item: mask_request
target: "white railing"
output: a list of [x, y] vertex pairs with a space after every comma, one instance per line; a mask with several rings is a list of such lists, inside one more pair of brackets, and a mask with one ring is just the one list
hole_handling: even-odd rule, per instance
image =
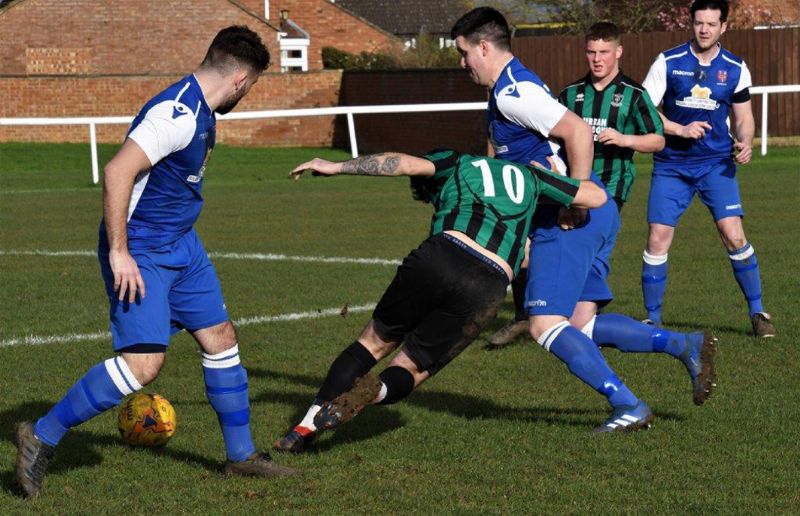
[[[218, 120], [245, 120], [269, 118], [346, 115], [348, 126], [348, 132], [352, 157], [359, 157], [353, 115], [362, 114], [463, 111], [484, 110], [488, 107], [486, 102], [469, 102], [467, 103], [445, 103], [355, 106], [344, 106], [334, 107], [236, 112], [218, 116]], [[77, 117], [55, 118], [0, 118], [0, 126], [21, 125], [89, 125], [93, 182], [97, 184], [99, 180], [99, 170], [97, 154], [96, 126], [100, 124], [130, 124], [133, 120], [133, 116], [122, 116], [118, 117]], [[763, 94], [761, 125], [761, 155], [767, 155], [768, 97], [769, 93], [781, 93], [800, 92], [800, 85], [780, 85], [772, 86], [751, 87], [751, 94]]]
[[[358, 151], [353, 114], [360, 114], [426, 112], [453, 111], [484, 110], [488, 107], [486, 102], [464, 103], [414, 104], [368, 106], [350, 106], [315, 108], [235, 112], [224, 115], [218, 115], [218, 120], [244, 120], [270, 118], [319, 116], [332, 115], [346, 115], [348, 124], [348, 131], [352, 157], [358, 157]], [[100, 124], [130, 124], [135, 117], [129, 116], [118, 117], [75, 117], [53, 118], [0, 118], [0, 126], [21, 125], [31, 126], [52, 125], [89, 125], [92, 167], [92, 177], [95, 184], [99, 183], [99, 169], [97, 155], [96, 126]]]
[[771, 93], [795, 93], [800, 92], [800, 85], [776, 85], [772, 86], [750, 87], [751, 94], [762, 94], [761, 115], [761, 156], [767, 155], [768, 121], [768, 95]]

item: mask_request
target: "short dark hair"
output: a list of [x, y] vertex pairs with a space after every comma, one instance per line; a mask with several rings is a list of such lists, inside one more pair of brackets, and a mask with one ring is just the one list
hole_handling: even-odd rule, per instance
[[255, 72], [260, 73], [268, 67], [270, 60], [269, 53], [258, 34], [244, 26], [231, 26], [219, 31], [212, 42], [202, 62], [200, 67], [209, 67], [225, 72], [229, 72], [236, 68], [243, 66], [249, 67]]
[[431, 203], [433, 197], [439, 192], [436, 183], [431, 178], [423, 176], [409, 176], [410, 183], [410, 187], [413, 199], [425, 203]]
[[609, 22], [599, 22], [592, 25], [587, 31], [585, 37], [585, 42], [600, 40], [611, 42], [612, 41], [620, 42], [621, 30], [616, 24]]
[[470, 11], [458, 19], [451, 30], [451, 39], [454, 40], [461, 35], [472, 44], [476, 44], [481, 40], [489, 41], [502, 50], [511, 50], [510, 30], [505, 17], [496, 9], [489, 7], [479, 7]]
[[726, 22], [729, 14], [729, 5], [727, 0], [695, 0], [690, 7], [691, 18], [694, 20], [695, 13], [700, 10], [718, 10], [721, 12], [720, 19], [721, 22]]

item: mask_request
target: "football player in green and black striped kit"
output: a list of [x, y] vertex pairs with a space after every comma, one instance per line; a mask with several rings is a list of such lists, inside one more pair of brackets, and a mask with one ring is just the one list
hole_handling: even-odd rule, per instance
[[[376, 154], [338, 163], [317, 159], [299, 165], [291, 174], [296, 178], [309, 169], [318, 175], [410, 176], [413, 198], [433, 205], [434, 210], [429, 237], [404, 259], [361, 335], [334, 360], [316, 397], [303, 420], [273, 445], [279, 451], [301, 452], [319, 431], [332, 428], [350, 419], [368, 403], [391, 404], [403, 399], [425, 380], [439, 371], [469, 345], [495, 316], [506, 295], [506, 289], [521, 263], [533, 213], [542, 196], [559, 205], [591, 208], [602, 206], [608, 199], [607, 192], [590, 181], [580, 181], [542, 169], [492, 158], [445, 151], [434, 151], [423, 157], [394, 153]], [[401, 349], [377, 378], [369, 374], [372, 367], [402, 345]]]
[[[635, 175], [633, 160], [634, 151], [654, 153], [664, 148], [663, 124], [652, 102], [643, 87], [620, 71], [619, 62], [623, 52], [619, 28], [611, 22], [601, 22], [590, 27], [585, 38], [585, 53], [590, 73], [565, 88], [559, 96], [559, 102], [578, 115], [593, 128], [594, 150], [593, 169], [612, 195], [620, 211], [628, 197]], [[498, 348], [510, 344], [519, 336], [528, 333], [528, 315], [524, 306], [524, 294], [527, 281], [527, 262], [512, 284], [515, 309], [515, 318], [487, 339], [492, 348]]]
[[664, 148], [663, 124], [649, 96], [641, 85], [621, 72], [618, 62], [624, 51], [620, 41], [620, 29], [612, 23], [602, 22], [591, 26], [586, 35], [585, 52], [590, 72], [584, 77], [567, 86], [559, 95], [559, 102], [580, 116], [592, 127], [595, 142], [593, 168], [614, 198], [619, 208], [626, 202], [635, 176], [633, 157], [635, 151], [652, 153]]

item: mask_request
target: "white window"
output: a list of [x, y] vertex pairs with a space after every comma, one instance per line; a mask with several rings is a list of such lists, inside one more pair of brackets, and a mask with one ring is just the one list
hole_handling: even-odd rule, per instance
[[282, 12], [282, 30], [287, 31], [278, 33], [278, 38], [280, 46], [281, 66], [281, 72], [308, 71], [308, 49], [310, 42], [310, 37], [305, 31], [292, 21], [288, 19], [288, 11], [284, 17], [284, 12]]
[[309, 39], [282, 38], [280, 41], [281, 67], [281, 72], [294, 71], [308, 71], [308, 51]]

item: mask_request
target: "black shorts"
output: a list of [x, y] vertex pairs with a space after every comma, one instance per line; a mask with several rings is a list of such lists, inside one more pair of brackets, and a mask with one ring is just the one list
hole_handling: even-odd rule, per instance
[[450, 240], [444, 233], [429, 238], [407, 256], [399, 267], [393, 280], [373, 312], [374, 327], [380, 336], [388, 340], [403, 340], [405, 350], [420, 370], [433, 375], [465, 349], [496, 316], [497, 310], [506, 297], [508, 278], [499, 266], [492, 266], [484, 259]]

